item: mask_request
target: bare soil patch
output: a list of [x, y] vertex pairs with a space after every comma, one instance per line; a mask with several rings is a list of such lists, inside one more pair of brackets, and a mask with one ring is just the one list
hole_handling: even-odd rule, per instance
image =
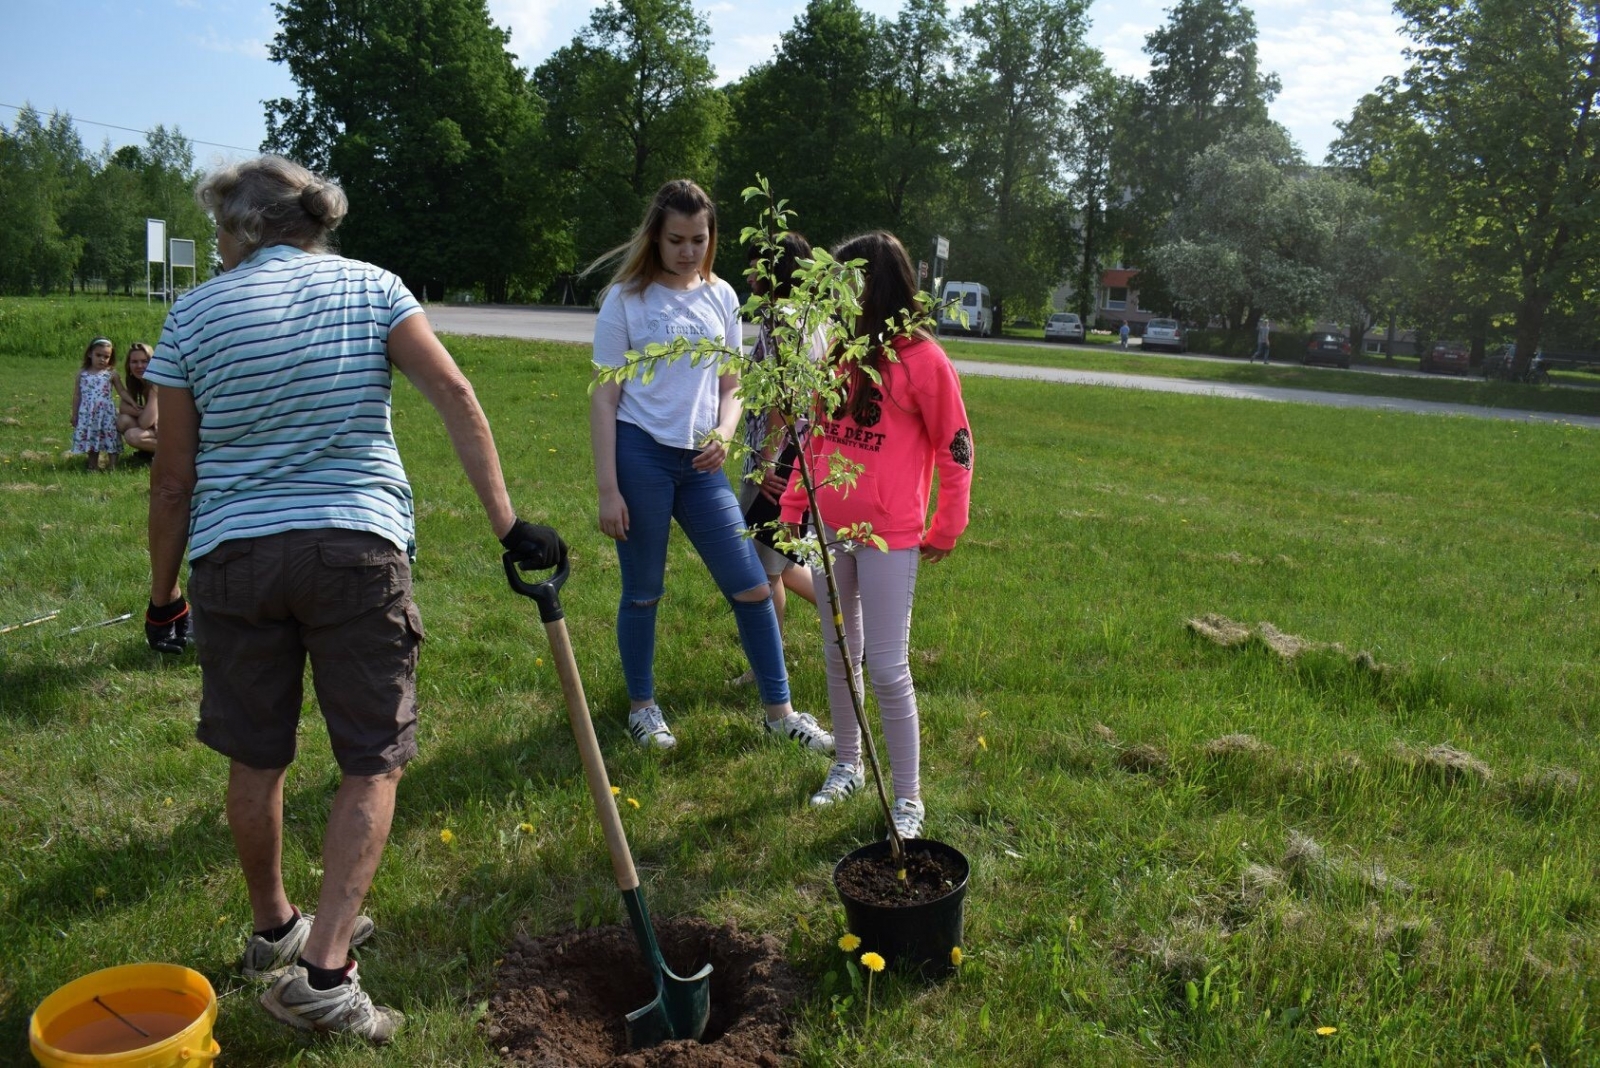
[[637, 1052], [628, 1049], [624, 1017], [653, 1000], [654, 990], [630, 926], [616, 925], [516, 940], [505, 953], [483, 1027], [488, 1042], [512, 1064], [532, 1068], [770, 1068], [794, 1062], [790, 1044], [790, 1009], [805, 991], [801, 976], [784, 961], [777, 938], [745, 933], [730, 925], [718, 926], [701, 919], [656, 920], [655, 931], [664, 957], [676, 975], [689, 976], [707, 962], [713, 966], [710, 982], [711, 1017], [702, 1042], [675, 1041]]

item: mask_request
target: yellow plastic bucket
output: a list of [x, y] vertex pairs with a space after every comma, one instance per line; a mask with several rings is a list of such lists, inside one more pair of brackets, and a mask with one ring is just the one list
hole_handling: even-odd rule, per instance
[[217, 1013], [217, 998], [205, 976], [182, 966], [163, 964], [135, 964], [109, 968], [86, 975], [56, 990], [39, 1005], [29, 1022], [31, 1053], [43, 1068], [75, 1068], [79, 1066], [116, 1066], [120, 1068], [198, 1068], [211, 1064], [221, 1051], [211, 1034]]

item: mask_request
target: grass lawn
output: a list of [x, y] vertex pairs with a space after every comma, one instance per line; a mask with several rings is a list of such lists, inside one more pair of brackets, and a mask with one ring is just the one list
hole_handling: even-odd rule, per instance
[[[963, 850], [974, 866], [960, 975], [937, 986], [878, 976], [870, 1022], [835, 941], [844, 931], [828, 873], [841, 855], [884, 832], [866, 793], [831, 811], [807, 808], [826, 761], [764, 740], [753, 696], [724, 685], [743, 668], [731, 614], [682, 539], [674, 539], [658, 652], [659, 691], [680, 743], [669, 755], [632, 747], [612, 631], [618, 585], [614, 553], [595, 527], [586, 417], [586, 346], [452, 338], [494, 424], [515, 500], [525, 518], [557, 525], [573, 546], [574, 573], [562, 599], [613, 781], [641, 806], [622, 810], [653, 913], [698, 915], [778, 936], [813, 990], [793, 1022], [803, 1065], [1593, 1064], [1599, 1061], [1600, 873], [1595, 635], [1600, 632], [1600, 434], [1588, 430], [970, 378], [965, 385], [978, 453], [971, 528], [955, 554], [922, 573], [912, 646], [922, 710], [928, 833]], [[429, 633], [420, 671], [422, 753], [403, 780], [391, 842], [367, 906], [379, 933], [361, 952], [363, 983], [410, 1018], [391, 1050], [303, 1039], [268, 1020], [235, 970], [250, 914], [221, 811], [226, 762], [193, 741], [199, 669], [147, 651], [137, 621], [67, 633], [144, 606], [146, 469], [89, 476], [67, 457], [69, 393], [92, 313], [0, 303], [0, 626], [56, 612], [50, 621], [0, 635], [0, 836], [0, 1063], [25, 1063], [27, 1015], [53, 988], [91, 969], [141, 960], [179, 962], [204, 972], [222, 997], [217, 1033], [228, 1065], [496, 1065], [477, 1024], [503, 949], [514, 935], [625, 920], [589, 802], [536, 608], [506, 590], [495, 544], [436, 418], [409, 385], [396, 388], [395, 430], [420, 504], [415, 592]], [[300, 755], [286, 790], [285, 870], [293, 899], [311, 903], [335, 769], [309, 693]], [[825, 691], [814, 621], [797, 601], [790, 632], [797, 706], [822, 710]], [[1187, 624], [1210, 613], [1244, 625], [1239, 645], [1221, 644]]]

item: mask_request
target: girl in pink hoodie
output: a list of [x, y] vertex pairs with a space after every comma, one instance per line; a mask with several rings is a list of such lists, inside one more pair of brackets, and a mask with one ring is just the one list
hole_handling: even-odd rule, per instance
[[[857, 367], [847, 401], [804, 442], [815, 470], [825, 475], [828, 455], [839, 453], [862, 468], [853, 488], [826, 487], [818, 491], [819, 527], [830, 542], [835, 530], [866, 522], [887, 549], [852, 541], [832, 546], [840, 605], [821, 605], [827, 586], [820, 566], [813, 571], [822, 620], [836, 760], [811, 804], [822, 807], [842, 800], [864, 785], [860, 732], [853, 710], [844, 659], [835, 639], [834, 615], [841, 615], [858, 686], [864, 661], [881, 716], [893, 779], [893, 821], [902, 838], [920, 838], [925, 815], [921, 794], [918, 708], [909, 666], [908, 647], [918, 562], [935, 563], [951, 553], [967, 524], [974, 449], [956, 372], [944, 351], [924, 328], [907, 332], [895, 321], [921, 304], [908, 254], [894, 235], [879, 231], [853, 238], [833, 251], [838, 261], [864, 260], [865, 283], [854, 335], [881, 340], [861, 362], [880, 378], [876, 383]], [[807, 502], [797, 477], [782, 499], [781, 519], [796, 524], [805, 517]], [[930, 525], [927, 514], [934, 470], [939, 474], [938, 504]]]

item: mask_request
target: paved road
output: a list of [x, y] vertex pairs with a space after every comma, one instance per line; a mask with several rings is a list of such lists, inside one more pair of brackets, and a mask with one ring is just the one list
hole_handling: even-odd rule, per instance
[[[1561, 423], [1600, 429], [1600, 417], [1569, 415], [1268, 386], [1237, 385], [1106, 372], [1020, 366], [959, 359], [953, 362], [962, 374], [1274, 402], [1301, 403], [1329, 406], [1542, 423]], [[595, 313], [588, 308], [517, 307], [428, 304], [426, 312], [435, 328], [447, 333], [592, 343]], [[1012, 339], [997, 339], [987, 343], [1009, 345], [1036, 344]], [[1222, 358], [1196, 356], [1187, 358], [1213, 360]]]

